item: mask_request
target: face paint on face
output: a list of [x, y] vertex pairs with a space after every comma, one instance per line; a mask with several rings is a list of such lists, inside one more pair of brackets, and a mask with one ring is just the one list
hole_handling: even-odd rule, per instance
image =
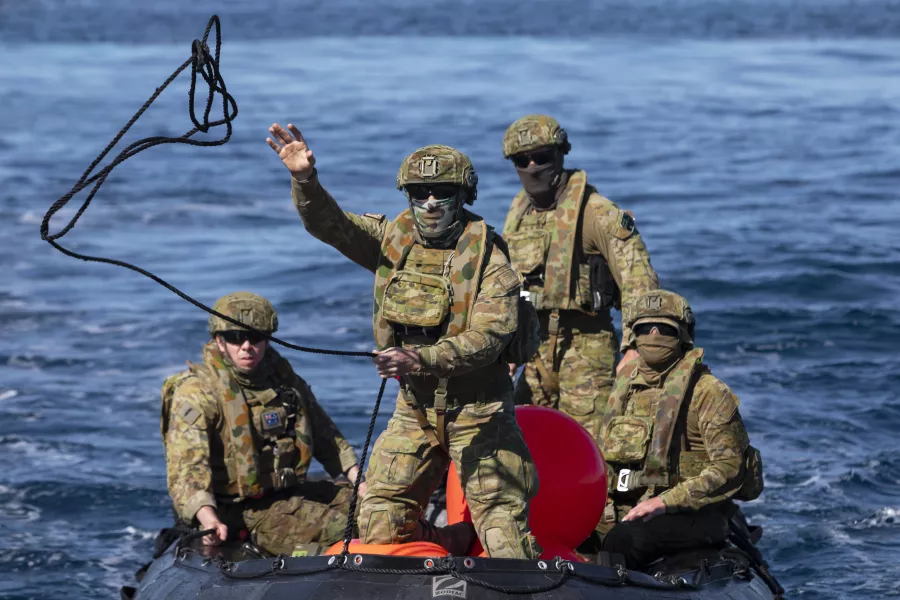
[[412, 194], [408, 194], [410, 207], [415, 221], [420, 233], [427, 237], [441, 234], [448, 230], [457, 222], [459, 209], [461, 204], [459, 190], [457, 189], [456, 193], [449, 197], [438, 199], [432, 194], [425, 200], [415, 199]]

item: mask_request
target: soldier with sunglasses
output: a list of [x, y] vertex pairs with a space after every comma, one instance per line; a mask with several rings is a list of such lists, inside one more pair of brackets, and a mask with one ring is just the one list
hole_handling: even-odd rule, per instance
[[[305, 478], [313, 457], [334, 477], [343, 474], [353, 483], [358, 476], [357, 455], [313, 395], [309, 386], [258, 332], [210, 315], [208, 328], [213, 339], [204, 346], [202, 364], [190, 364], [188, 370], [168, 378], [163, 386], [161, 427], [167, 462], [168, 488], [177, 514], [183, 522], [216, 531], [203, 539], [208, 546], [242, 538], [245, 529], [256, 544], [274, 554], [289, 554], [305, 545], [330, 545], [342, 538], [347, 518], [352, 489], [329, 480], [310, 481]], [[266, 334], [275, 333], [278, 322], [275, 310], [265, 298], [248, 292], [236, 292], [220, 298], [212, 309]]]
[[610, 492], [599, 532], [604, 535], [603, 550], [624, 554], [629, 568], [638, 568], [662, 555], [703, 546], [720, 546], [729, 534], [729, 521], [743, 522], [741, 513], [732, 500], [754, 500], [763, 489], [761, 458], [751, 445], [738, 408], [740, 402], [728, 386], [712, 375], [703, 361], [703, 350], [694, 346], [695, 317], [685, 299], [669, 291], [657, 290], [640, 295], [625, 307], [625, 319], [640, 357], [619, 373], [601, 424], [601, 444], [609, 469]]
[[[596, 423], [603, 413], [616, 373], [615, 364], [620, 349], [624, 354], [618, 368], [637, 357], [625, 326], [623, 343], [618, 345], [610, 311], [636, 295], [659, 287], [657, 276], [631, 214], [620, 209], [588, 183], [586, 172], [564, 168], [564, 157], [571, 148], [565, 129], [552, 117], [532, 114], [516, 121], [506, 130], [503, 140], [503, 155], [512, 162], [523, 185], [507, 214], [503, 235], [509, 247], [512, 264], [525, 280], [523, 293], [534, 304], [541, 322], [542, 343], [536, 356], [526, 364], [516, 388], [516, 403], [554, 407], [568, 414], [596, 436]], [[512, 375], [518, 365], [510, 365]]]
[[[466, 554], [476, 533], [490, 557], [535, 558], [540, 551], [528, 526], [529, 499], [537, 492], [538, 482], [534, 465], [515, 418], [512, 385], [502, 354], [517, 332], [520, 282], [505, 254], [502, 240], [476, 215], [463, 208], [477, 197], [477, 175], [468, 157], [451, 147], [435, 145], [417, 149], [401, 163], [396, 187], [405, 192], [409, 207], [391, 222], [379, 214], [359, 215], [343, 211], [318, 180], [314, 157], [298, 129], [273, 124], [267, 142], [292, 174], [292, 197], [306, 230], [375, 275], [373, 325], [378, 354], [374, 360], [380, 376], [400, 379], [400, 392], [393, 416], [375, 444], [367, 473], [369, 489], [360, 509], [360, 535], [365, 543], [399, 543], [420, 540], [437, 541], [454, 555]], [[445, 475], [452, 460], [461, 479], [475, 527], [464, 523], [439, 529], [420, 518], [432, 494]]]

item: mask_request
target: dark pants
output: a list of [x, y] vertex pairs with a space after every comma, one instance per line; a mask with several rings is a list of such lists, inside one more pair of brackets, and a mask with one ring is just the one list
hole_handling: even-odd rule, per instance
[[605, 537], [602, 548], [606, 552], [623, 554], [628, 568], [635, 569], [647, 564], [662, 556], [700, 547], [721, 546], [728, 536], [728, 521], [722, 506], [712, 506], [690, 513], [663, 514], [648, 521], [623, 521], [616, 524]]

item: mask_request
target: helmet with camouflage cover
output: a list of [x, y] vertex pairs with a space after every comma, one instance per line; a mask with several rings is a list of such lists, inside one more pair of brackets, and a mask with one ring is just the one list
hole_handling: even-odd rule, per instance
[[517, 120], [508, 127], [503, 137], [503, 149], [504, 157], [508, 159], [515, 154], [531, 151], [544, 146], [557, 146], [562, 150], [563, 154], [567, 154], [571, 148], [566, 132], [555, 118], [544, 115], [529, 115]]
[[[271, 303], [261, 296], [245, 291], [240, 291], [220, 297], [213, 306], [213, 310], [229, 317], [243, 324], [268, 334], [274, 333], [277, 329], [278, 323], [277, 313]], [[210, 315], [208, 321], [210, 334], [214, 336], [218, 333], [230, 330], [240, 329], [240, 327], [214, 315]]]
[[663, 323], [671, 325], [679, 330], [680, 338], [684, 344], [693, 345], [695, 328], [695, 318], [688, 302], [681, 296], [673, 292], [662, 290], [652, 290], [637, 297], [630, 302], [626, 310], [625, 326], [631, 329], [643, 323]]
[[397, 176], [397, 188], [402, 189], [409, 184], [450, 183], [462, 186], [468, 192], [466, 200], [466, 204], [472, 204], [476, 200], [478, 177], [471, 160], [464, 154], [454, 148], [443, 145], [430, 145], [418, 149], [403, 160]]

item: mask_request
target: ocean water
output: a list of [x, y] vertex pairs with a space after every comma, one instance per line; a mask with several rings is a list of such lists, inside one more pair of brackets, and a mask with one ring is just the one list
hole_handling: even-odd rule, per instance
[[[228, 291], [247, 288], [268, 296], [279, 310], [283, 338], [308, 346], [370, 350], [371, 276], [305, 233], [291, 204], [288, 175], [264, 141], [271, 122], [298, 124], [316, 153], [321, 180], [347, 210], [395, 214], [405, 207], [394, 178], [402, 157], [421, 145], [444, 142], [470, 154], [481, 176], [476, 210], [498, 227], [517, 188], [517, 176], [501, 154], [501, 134], [512, 120], [534, 111], [558, 116], [574, 145], [566, 164], [588, 170], [590, 181], [621, 207], [633, 211], [663, 285], [687, 296], [698, 315], [697, 337], [714, 372], [738, 393], [745, 422], [765, 461], [766, 493], [744, 510], [766, 530], [761, 547], [790, 595], [811, 598], [898, 598], [900, 535], [900, 352], [900, 240], [900, 4], [888, 0], [608, 2], [490, 1], [432, 4], [404, 2], [194, 2], [190, 9], [170, 0], [140, 6], [95, 0], [0, 2], [0, 415], [0, 598], [109, 598], [150, 555], [154, 534], [171, 520], [158, 423], [160, 383], [198, 355], [205, 338], [205, 314], [135, 272], [68, 259], [39, 239], [40, 219], [148, 96], [184, 60], [214, 11], [223, 19], [222, 73], [240, 108], [231, 142], [217, 149], [159, 146], [117, 168], [79, 225], [61, 242], [76, 251], [125, 260], [149, 269], [207, 304]], [[361, 447], [379, 382], [366, 360], [284, 352], [352, 442]], [[189, 129], [186, 76], [181, 77], [134, 128], [125, 142], [151, 135], [178, 135]]]

